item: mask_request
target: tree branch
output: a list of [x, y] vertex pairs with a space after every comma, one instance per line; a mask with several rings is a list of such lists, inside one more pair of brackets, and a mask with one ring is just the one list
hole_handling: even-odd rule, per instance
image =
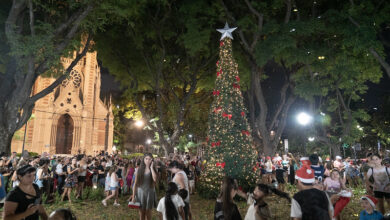
[[32, 0], [28, 0], [29, 13], [30, 19], [30, 24], [29, 22], [31, 34], [34, 38], [35, 34], [34, 19], [34, 15], [33, 8]]
[[263, 14], [259, 12], [255, 9], [253, 7], [249, 1], [247, 0], [245, 0], [246, 3], [250, 11], [257, 17], [258, 23], [258, 28], [257, 26], [258, 31], [254, 33], [253, 39], [252, 43], [250, 47], [250, 50], [253, 51], [260, 36], [262, 31], [263, 25]]
[[377, 51], [372, 48], [369, 49], [370, 52], [374, 57], [381, 65], [384, 69], [390, 79], [390, 67], [389, 63], [386, 62], [377, 52]]
[[[93, 8], [93, 6], [92, 5], [88, 5], [82, 13], [76, 18], [74, 22], [70, 22], [74, 24], [73, 25], [69, 32], [68, 32], [66, 36], [60, 44], [56, 47], [55, 52], [58, 55], [62, 55], [63, 51], [68, 45], [70, 41], [75, 35], [80, 25], [82, 20], [86, 17]], [[57, 56], [53, 56], [47, 58], [36, 67], [35, 72], [36, 75], [40, 75], [46, 72], [49, 68], [48, 64], [51, 59]]]
[[58, 78], [49, 86], [37, 94], [29, 98], [27, 102], [31, 104], [50, 93], [59, 85], [63, 82], [62, 81], [68, 77], [71, 71], [75, 65], [79, 62], [82, 57], [84, 57], [88, 50], [88, 48], [90, 44], [91, 39], [91, 35], [88, 35], [88, 37], [85, 45], [84, 48], [81, 53], [78, 53], [76, 57], [68, 67], [65, 71], [65, 74], [62, 75]]
[[286, 0], [286, 7], [287, 5], [286, 10], [286, 12], [284, 22], [286, 25], [289, 21], [291, 16], [292, 5], [291, 0]]

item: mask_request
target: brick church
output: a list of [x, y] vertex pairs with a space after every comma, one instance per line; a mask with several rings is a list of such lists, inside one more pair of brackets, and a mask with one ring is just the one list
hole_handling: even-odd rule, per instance
[[[97, 61], [97, 52], [88, 52], [73, 69], [69, 78], [65, 80], [52, 93], [37, 101], [34, 109], [32, 118], [27, 122], [27, 129], [23, 126], [16, 134], [12, 142], [11, 151], [22, 152], [23, 140], [25, 143], [24, 149], [30, 152], [35, 152], [40, 154], [44, 152], [52, 154], [71, 154], [84, 153], [93, 155], [100, 151], [112, 152], [113, 142], [113, 116], [110, 99], [102, 101], [100, 97], [101, 77], [100, 68]], [[32, 93], [36, 94], [54, 82], [56, 78], [40, 77], [34, 85]], [[70, 65], [73, 59], [62, 58], [62, 62], [65, 68]]]

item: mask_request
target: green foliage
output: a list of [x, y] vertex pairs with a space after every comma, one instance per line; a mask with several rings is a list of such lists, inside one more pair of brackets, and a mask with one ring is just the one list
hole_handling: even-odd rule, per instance
[[246, 110], [240, 88], [238, 67], [232, 55], [232, 41], [226, 38], [221, 42], [220, 51], [220, 58], [217, 64], [217, 70], [219, 74], [216, 79], [214, 92], [220, 93], [215, 95], [212, 103], [208, 123], [209, 127], [208, 132], [208, 142], [205, 157], [207, 161], [205, 171], [199, 182], [199, 191], [202, 196], [210, 198], [216, 196], [220, 189], [222, 179], [225, 175], [237, 179], [239, 185], [247, 190], [256, 183], [253, 168], [255, 165], [257, 155], [250, 132], [249, 125], [245, 116]]

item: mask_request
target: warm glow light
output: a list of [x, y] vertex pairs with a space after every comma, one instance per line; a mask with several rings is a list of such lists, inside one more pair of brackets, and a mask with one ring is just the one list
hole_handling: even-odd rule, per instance
[[147, 139], [146, 143], [149, 144], [153, 143], [152, 142], [152, 140], [151, 139]]
[[304, 126], [308, 125], [312, 120], [312, 116], [311, 116], [308, 114], [304, 112], [302, 112], [298, 114], [296, 120], [297, 118], [298, 123]]
[[136, 126], [140, 128], [141, 127], [145, 124], [144, 123], [142, 120], [137, 120], [135, 123]]

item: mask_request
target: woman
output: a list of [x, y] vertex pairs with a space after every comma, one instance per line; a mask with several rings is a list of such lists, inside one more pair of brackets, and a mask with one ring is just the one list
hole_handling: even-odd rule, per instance
[[289, 161], [288, 177], [289, 181], [290, 184], [293, 185], [295, 184], [295, 172], [298, 168], [298, 166], [296, 160], [292, 154], [290, 153], [288, 153]]
[[3, 216], [4, 220], [18, 219], [33, 220], [38, 220], [40, 215], [42, 219], [49, 219], [44, 208], [41, 204], [41, 195], [38, 186], [35, 184], [33, 184], [36, 174], [35, 168], [29, 165], [25, 165], [16, 171], [18, 180], [19, 180], [19, 185], [9, 193], [6, 199], [4, 207]]
[[129, 192], [131, 187], [132, 186], [133, 178], [133, 177], [135, 170], [133, 163], [133, 162], [130, 161], [129, 164], [127, 173], [126, 177], [126, 181]]
[[157, 173], [154, 166], [153, 161], [153, 156], [149, 153], [145, 153], [140, 165], [136, 173], [133, 190], [132, 202], [140, 202], [139, 216], [141, 220], [145, 219], [150, 220], [152, 219], [152, 209], [157, 207], [157, 197], [156, 193], [155, 188], [157, 181]]
[[192, 219], [190, 210], [190, 206], [189, 187], [189, 182], [186, 174], [183, 169], [184, 167], [183, 165], [176, 161], [172, 161], [169, 165], [169, 169], [171, 172], [171, 173], [175, 175], [172, 181], [178, 185], [179, 190], [184, 189], [188, 192], [187, 196], [184, 200], [185, 205], [184, 209], [185, 215], [185, 220]]
[[63, 201], [65, 196], [67, 195], [70, 204], [71, 202], [71, 194], [72, 188], [77, 187], [77, 180], [79, 168], [77, 168], [77, 159], [75, 158], [73, 158], [70, 166], [67, 166], [67, 177], [65, 180], [64, 192], [63, 192], [61, 201]]
[[230, 177], [225, 177], [223, 181], [221, 192], [216, 202], [214, 212], [214, 220], [240, 220], [242, 219], [236, 204], [234, 203], [233, 199], [237, 193], [238, 191], [238, 186], [237, 181]]
[[377, 200], [378, 198], [378, 206], [379, 210], [381, 213], [385, 213], [384, 202], [385, 199], [388, 205], [390, 205], [390, 183], [389, 176], [390, 170], [386, 167], [381, 164], [382, 160], [380, 156], [376, 154], [372, 155], [371, 155], [370, 159], [372, 166], [367, 172], [367, 181], [366, 181], [368, 185], [373, 187], [374, 195]]
[[78, 177], [77, 192], [76, 199], [80, 198], [82, 197], [83, 189], [85, 184], [87, 172], [87, 164], [86, 159], [85, 157], [81, 159], [79, 163], [79, 173]]
[[110, 177], [109, 185], [111, 194], [107, 196], [103, 201], [102, 199], [102, 204], [105, 206], [107, 206], [107, 201], [112, 198], [115, 197], [114, 206], [120, 206], [120, 204], [118, 202], [118, 192], [119, 184], [118, 177], [116, 173], [118, 170], [117, 166], [113, 165], [110, 169], [107, 175], [107, 176], [111, 176]]
[[165, 220], [183, 220], [184, 218], [184, 212], [183, 208], [184, 206], [184, 202], [180, 196], [178, 194], [178, 188], [176, 184], [172, 182], [169, 182], [165, 197], [161, 198], [158, 204], [157, 209], [157, 210], [160, 214], [160, 220], [164, 219]]
[[[247, 199], [247, 203], [251, 205], [250, 206], [245, 217], [245, 220], [264, 220], [271, 219], [272, 216], [267, 203], [264, 200], [267, 196], [273, 193], [288, 200], [290, 203], [291, 199], [288, 194], [288, 193], [283, 192], [264, 184], [258, 184], [254, 190], [252, 195], [249, 195], [245, 194], [244, 198]], [[239, 193], [240, 195], [243, 193]]]

